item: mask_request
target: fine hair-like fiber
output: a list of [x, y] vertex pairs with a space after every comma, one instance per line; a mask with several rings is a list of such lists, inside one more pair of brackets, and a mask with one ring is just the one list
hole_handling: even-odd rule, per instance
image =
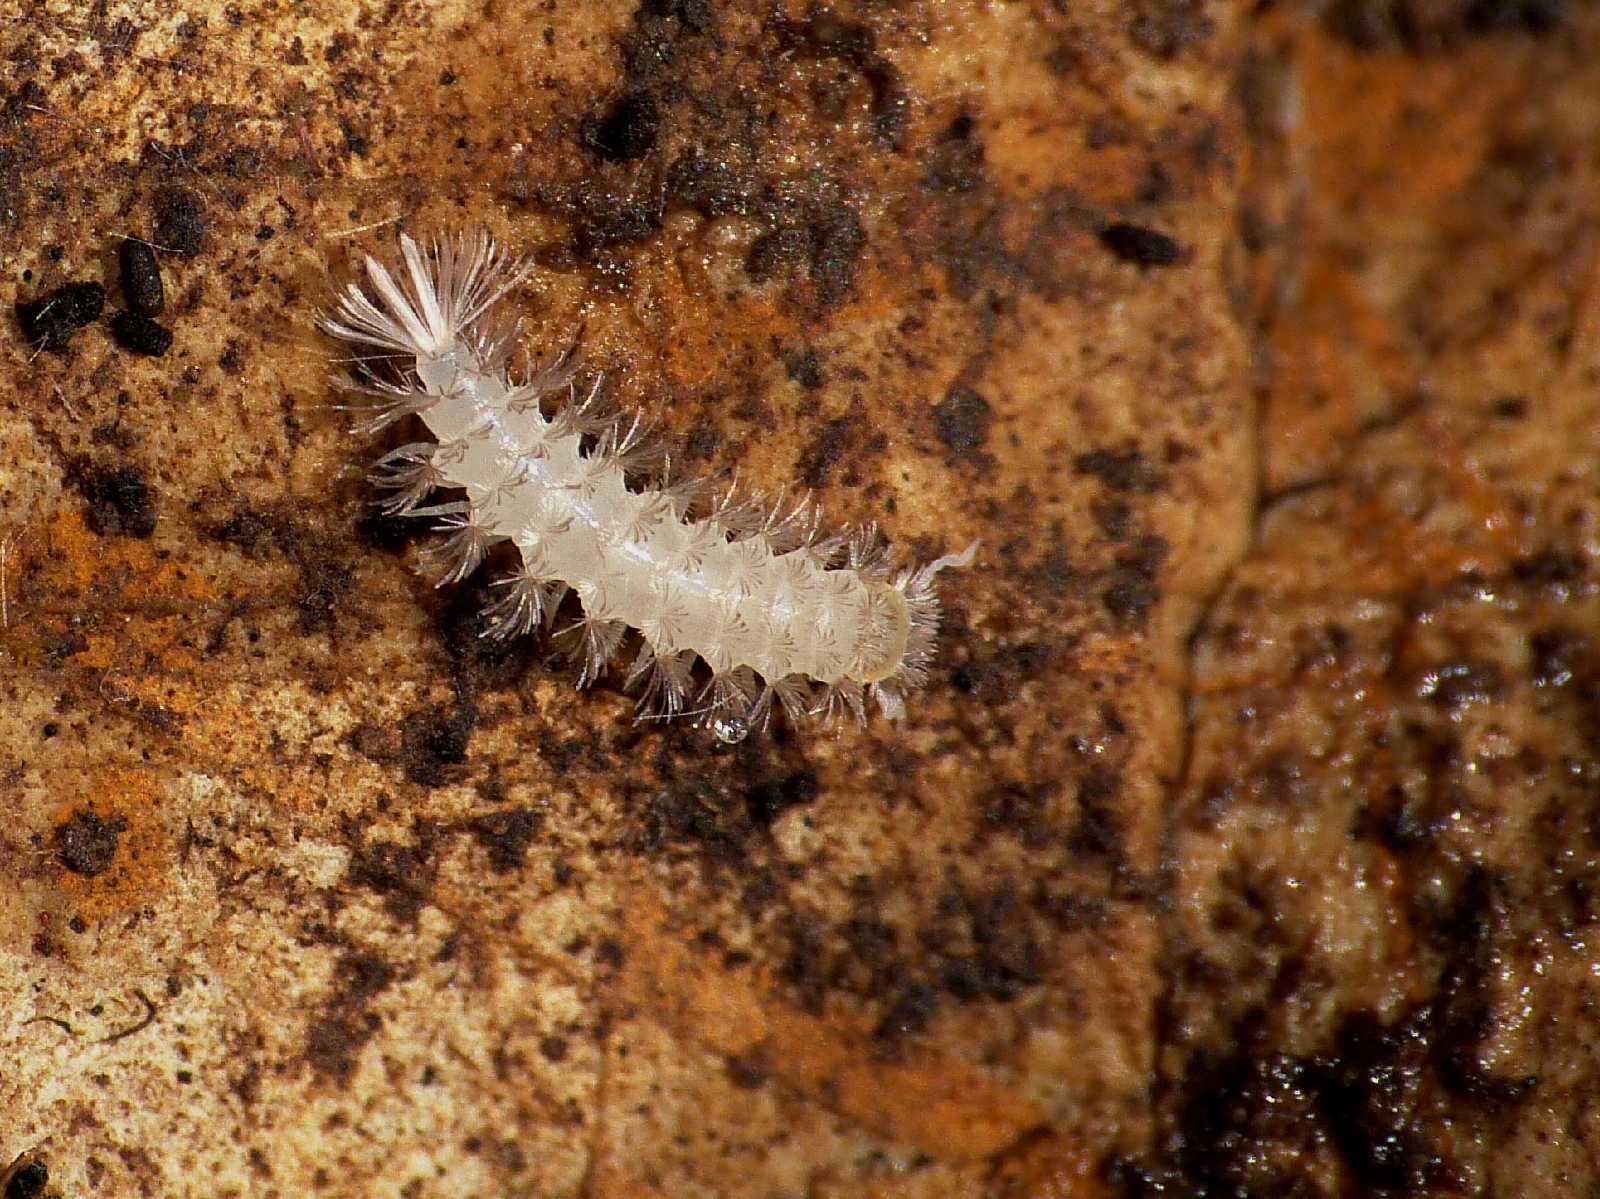
[[[389, 514], [435, 518], [446, 537], [427, 554], [439, 584], [459, 582], [478, 568], [493, 545], [512, 544], [521, 564], [495, 584], [502, 592], [488, 610], [487, 634], [506, 638], [550, 623], [569, 590], [582, 602], [582, 617], [559, 633], [582, 655], [580, 686], [589, 684], [633, 640], [627, 676], [641, 718], [691, 716], [731, 741], [768, 722], [776, 699], [791, 716], [864, 717], [869, 699], [890, 719], [902, 715], [904, 693], [925, 683], [941, 617], [934, 579], [945, 568], [969, 564], [976, 547], [915, 566], [895, 567], [874, 526], [826, 536], [810, 498], [765, 502], [733, 481], [672, 481], [670, 457], [640, 422], [606, 403], [598, 376], [580, 387], [573, 353], [521, 376], [508, 366], [518, 324], [496, 314], [497, 305], [528, 271], [482, 232], [441, 238], [425, 248], [403, 233], [396, 269], [368, 255], [365, 282], [350, 282], [318, 324], [327, 334], [351, 344], [357, 365], [346, 385], [373, 396], [359, 429], [369, 434], [415, 416], [434, 440], [409, 442], [380, 457], [371, 475]], [[696, 679], [696, 658], [709, 668], [709, 679]], [[546, 400], [567, 397], [547, 416]]]

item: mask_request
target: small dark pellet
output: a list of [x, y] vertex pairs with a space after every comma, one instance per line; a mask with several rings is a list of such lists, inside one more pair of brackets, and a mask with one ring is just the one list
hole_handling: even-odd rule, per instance
[[16, 307], [17, 319], [27, 340], [38, 349], [55, 350], [65, 346], [74, 332], [98, 318], [104, 305], [104, 290], [97, 282], [68, 283], [37, 300], [17, 303]]
[[104, 307], [105, 291], [99, 283], [89, 282], [68, 283], [57, 290], [56, 296], [67, 318], [80, 327], [91, 323], [99, 318]]
[[164, 307], [164, 289], [155, 251], [148, 242], [132, 237], [125, 237], [120, 248], [120, 268], [123, 293], [130, 307], [139, 314], [150, 317], [160, 314]]
[[171, 331], [152, 319], [137, 312], [119, 312], [111, 318], [111, 330], [118, 343], [128, 350], [141, 354], [156, 357], [163, 356], [171, 346], [173, 338]]
[[50, 351], [57, 350], [65, 346], [78, 327], [48, 298], [25, 302], [19, 302], [16, 306], [17, 320], [27, 341], [37, 349]]
[[1169, 236], [1157, 230], [1125, 222], [1115, 222], [1103, 228], [1099, 235], [1102, 243], [1121, 260], [1141, 266], [1162, 267], [1173, 265], [1180, 260], [1182, 253], [1179, 243]]

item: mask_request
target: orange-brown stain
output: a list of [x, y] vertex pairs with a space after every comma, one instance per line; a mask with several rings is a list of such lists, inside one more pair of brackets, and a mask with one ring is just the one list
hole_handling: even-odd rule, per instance
[[53, 883], [62, 908], [92, 924], [148, 905], [169, 888], [173, 848], [162, 817], [165, 789], [164, 776], [157, 771], [117, 766], [87, 773], [80, 788], [62, 802], [51, 817], [48, 845], [57, 846], [62, 831], [76, 815], [87, 810], [101, 821], [121, 823], [114, 854], [105, 870], [91, 876], [75, 873], [58, 864]]
[[777, 988], [755, 971], [728, 971], [692, 951], [671, 929], [661, 900], [644, 884], [629, 893], [625, 929], [626, 958], [619, 984], [623, 995], [675, 1033], [728, 1056], [760, 1053], [775, 1078], [883, 1136], [945, 1160], [981, 1159], [1004, 1151], [1030, 1130], [1045, 1124], [1045, 1113], [1037, 1106], [964, 1062], [912, 1054], [902, 1061], [885, 1061], [874, 1055], [867, 1030], [812, 1016], [777, 997]]

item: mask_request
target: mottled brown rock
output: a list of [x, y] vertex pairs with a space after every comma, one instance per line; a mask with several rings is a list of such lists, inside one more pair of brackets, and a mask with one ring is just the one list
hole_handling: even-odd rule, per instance
[[[1180, 686], [1186, 635], [1251, 530], [1250, 361], [1228, 266], [1238, 187], [1237, 18], [1228, 6], [938, 2], [709, 4], [694, 0], [475, 5], [183, 7], [113, 0], [0, 25], [0, 307], [113, 271], [120, 238], [147, 234], [160, 256], [170, 348], [150, 359], [86, 329], [58, 356], [14, 342], [0, 384], [0, 972], [0, 1162], [34, 1150], [63, 1194], [676, 1196], [1104, 1194], [1103, 1163], [1149, 1148], [1160, 997], [1159, 929], [1171, 906], [1161, 806], [1185, 759]], [[415, 574], [418, 536], [373, 519], [361, 467], [385, 447], [352, 437], [312, 316], [364, 253], [414, 232], [483, 224], [536, 264], [513, 298], [529, 360], [545, 361], [576, 341], [624, 400], [660, 422], [698, 469], [733, 467], [757, 486], [813, 483], [834, 523], [874, 521], [917, 557], [983, 542], [977, 565], [951, 577], [939, 660], [904, 723], [841, 732], [785, 727], [731, 749], [686, 725], [636, 725], [616, 677], [580, 693], [537, 643], [482, 639], [483, 581], [437, 592]], [[67, 869], [55, 832], [83, 810], [125, 825], [103, 872]], [[1476, 673], [1440, 683], [1464, 705], [1490, 684]]]
[[[1257, 544], [1232, 572], [1195, 639], [1192, 742], [1170, 836], [1177, 887], [1169, 937], [1163, 1148], [1119, 1167], [1127, 1193], [1577, 1195], [1600, 1186], [1593, 1100], [1600, 1073], [1594, 1038], [1600, 758], [1596, 454], [1600, 447], [1600, 315], [1595, 238], [1598, 26], [1589, 11], [1561, 38], [1498, 34], [1443, 46], [1435, 56], [1349, 48], [1312, 23], [1269, 24], [1256, 77], [1304, 115], [1290, 126], [1261, 121], [1263, 161], [1302, 162], [1303, 226], [1261, 225], [1260, 252], [1279, 274], [1266, 332], [1274, 351], [1264, 430], [1266, 497]], [[1260, 211], [1283, 213], [1266, 185]]]

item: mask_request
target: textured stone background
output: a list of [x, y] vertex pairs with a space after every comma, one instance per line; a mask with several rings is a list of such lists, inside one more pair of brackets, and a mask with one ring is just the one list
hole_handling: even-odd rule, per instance
[[[1591, 1016], [1596, 828], [1594, 133], [1594, 19], [1537, 3], [1264, 13], [1205, 3], [602, 3], [149, 5], [111, 1], [0, 18], [0, 303], [89, 278], [115, 289], [117, 242], [131, 232], [160, 242], [174, 347], [159, 360], [130, 355], [98, 324], [35, 356], [12, 321], [0, 341], [0, 1164], [34, 1153], [61, 1194], [876, 1196], [1348, 1193], [1393, 1188], [1569, 1194], [1596, 1181]], [[903, 727], [786, 731], [729, 750], [688, 727], [636, 727], [613, 681], [581, 694], [535, 643], [496, 647], [476, 638], [481, 585], [436, 594], [414, 575], [414, 531], [370, 517], [361, 466], [378, 450], [347, 435], [311, 315], [358, 255], [412, 231], [486, 224], [539, 264], [515, 300], [535, 359], [573, 341], [702, 465], [816, 488], [837, 521], [872, 519], [919, 553], [984, 541], [980, 564], [951, 581], [942, 661]]]

